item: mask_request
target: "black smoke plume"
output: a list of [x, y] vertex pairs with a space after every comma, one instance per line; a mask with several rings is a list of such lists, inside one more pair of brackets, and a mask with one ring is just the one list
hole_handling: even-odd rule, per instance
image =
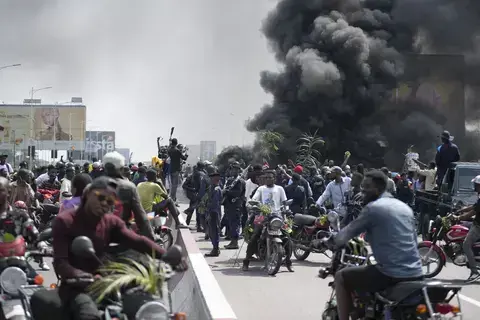
[[251, 147], [230, 146], [223, 149], [217, 156], [215, 160], [215, 165], [218, 168], [219, 172], [224, 173], [225, 171], [232, 162], [237, 161], [244, 167], [249, 164], [251, 164], [254, 159], [254, 155]]
[[[247, 124], [247, 129], [254, 131], [267, 129], [276, 131], [288, 137], [280, 147], [286, 158], [295, 152], [295, 141], [301, 132], [318, 132], [325, 138], [326, 146], [323, 152], [326, 158], [340, 160], [346, 150], [351, 151], [353, 160], [377, 167], [385, 164], [398, 168], [403, 162], [403, 156], [408, 146], [414, 144], [417, 151], [432, 155], [445, 119], [438, 111], [420, 101], [409, 99], [398, 102], [393, 99], [393, 89], [397, 87], [405, 69], [404, 52], [414, 52], [419, 41], [418, 31], [422, 19], [397, 19], [398, 15], [410, 15], [419, 2], [443, 2], [437, 1], [352, 0], [348, 1], [320, 0], [282, 0], [266, 18], [262, 30], [282, 67], [278, 72], [263, 71], [259, 82], [266, 92], [272, 94], [273, 102], [265, 107]], [[430, 38], [436, 41], [436, 34]], [[428, 23], [423, 29], [429, 30]], [[423, 16], [430, 14], [425, 10]], [[422, 10], [428, 6], [422, 4]]]

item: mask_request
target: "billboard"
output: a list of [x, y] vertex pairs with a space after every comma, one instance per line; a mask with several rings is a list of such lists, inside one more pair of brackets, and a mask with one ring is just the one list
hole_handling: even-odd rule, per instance
[[461, 138], [465, 135], [465, 64], [463, 55], [425, 54], [406, 54], [406, 69], [403, 78], [395, 92], [395, 99], [405, 99], [414, 98], [422, 101], [434, 107], [445, 117], [446, 121], [444, 125], [444, 129], [449, 131], [455, 136]]
[[85, 148], [85, 155], [86, 159], [91, 160], [94, 158], [101, 160], [106, 153], [111, 152], [115, 150], [115, 131], [86, 131]]
[[128, 148], [116, 148], [115, 150], [125, 157], [126, 161], [126, 163], [129, 163], [130, 161], [130, 149]]
[[212, 161], [213, 161], [216, 155], [216, 141], [200, 141], [200, 160], [205, 161], [205, 160]]
[[85, 136], [86, 108], [84, 105], [12, 105], [0, 104], [0, 149], [5, 150], [13, 148], [13, 144], [24, 149], [31, 145], [35, 145], [38, 150], [50, 150], [54, 149], [61, 150], [82, 149]]

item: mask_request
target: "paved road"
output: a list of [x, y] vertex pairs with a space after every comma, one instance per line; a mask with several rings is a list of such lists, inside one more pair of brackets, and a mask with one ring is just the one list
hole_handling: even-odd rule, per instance
[[[321, 255], [313, 254], [305, 261], [301, 262], [297, 261], [293, 257], [294, 273], [289, 273], [284, 266], [275, 277], [268, 276], [261, 270], [262, 262], [251, 262], [250, 271], [244, 273], [241, 269], [242, 260], [245, 256], [246, 244], [244, 244], [240, 251], [232, 250], [222, 250], [220, 256], [215, 258], [206, 258], [227, 299], [240, 320], [273, 319], [281, 320], [294, 319], [320, 319], [325, 303], [329, 297], [330, 291], [327, 285], [333, 278], [323, 280], [317, 277], [318, 269], [328, 263], [329, 259]], [[480, 281], [479, 283], [463, 287], [461, 304], [465, 320], [472, 320], [477, 319], [480, 312]], [[447, 263], [447, 267], [436, 278], [448, 280], [465, 279], [469, 276], [469, 271], [465, 268], [458, 267]], [[194, 233], [201, 252], [207, 252], [211, 250], [211, 243], [204, 240], [202, 234]], [[239, 258], [235, 266], [234, 263], [239, 253]], [[222, 241], [221, 248], [228, 242]]]

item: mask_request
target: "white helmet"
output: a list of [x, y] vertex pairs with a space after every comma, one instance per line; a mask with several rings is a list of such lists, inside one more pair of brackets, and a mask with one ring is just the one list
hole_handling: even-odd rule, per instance
[[479, 184], [480, 186], [480, 175], [478, 175], [470, 181], [474, 184]]

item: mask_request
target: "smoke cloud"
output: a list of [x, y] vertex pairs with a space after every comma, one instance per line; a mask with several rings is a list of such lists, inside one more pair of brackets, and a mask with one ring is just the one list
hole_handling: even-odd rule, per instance
[[[283, 67], [277, 72], [265, 71], [261, 73], [260, 84], [265, 91], [273, 96], [272, 103], [264, 107], [246, 126], [250, 131], [275, 130], [287, 137], [281, 148], [281, 159], [291, 156], [295, 146], [295, 141], [300, 132], [318, 132], [326, 141], [325, 158], [341, 160], [345, 151], [351, 151], [354, 160], [378, 167], [385, 164], [399, 168], [403, 162], [403, 156], [408, 146], [415, 145], [417, 150], [427, 157], [432, 157], [440, 133], [446, 121], [445, 115], [415, 96], [399, 101], [395, 99], [394, 92], [407, 68], [403, 52], [426, 52], [426, 46], [433, 52], [465, 53], [474, 50], [474, 36], [480, 24], [478, 2], [464, 1], [455, 2], [438, 0], [423, 1], [407, 0], [346, 0], [342, 1], [324, 0], [281, 0], [266, 18], [262, 30], [268, 40], [277, 60]], [[471, 7], [461, 7], [468, 2]]]

